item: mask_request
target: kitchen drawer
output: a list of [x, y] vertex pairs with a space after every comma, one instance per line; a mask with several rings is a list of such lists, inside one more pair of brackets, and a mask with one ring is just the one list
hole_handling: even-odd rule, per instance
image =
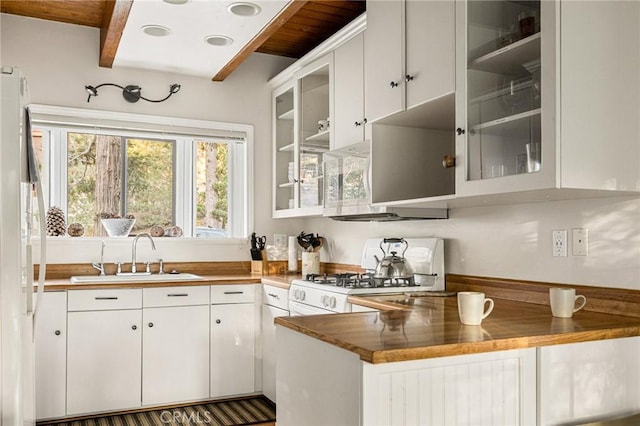
[[209, 286], [180, 286], [176, 287], [143, 288], [143, 307], [160, 307], [175, 306], [198, 305], [208, 305], [210, 299]]
[[104, 310], [127, 309], [138, 309], [142, 307], [142, 289], [101, 289], [99, 290], [72, 290], [68, 291], [68, 311], [93, 311]]
[[240, 285], [215, 285], [211, 286], [211, 304], [221, 304], [244, 303], [254, 303], [256, 294], [255, 292], [256, 284], [244, 284]]
[[281, 309], [288, 310], [288, 300], [289, 290], [278, 287], [268, 285], [264, 284], [262, 290], [262, 303], [266, 305], [270, 305]]

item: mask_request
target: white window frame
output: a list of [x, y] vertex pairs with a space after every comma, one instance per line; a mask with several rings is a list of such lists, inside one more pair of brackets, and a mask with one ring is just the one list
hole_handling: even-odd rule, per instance
[[[254, 222], [253, 193], [253, 155], [254, 129], [252, 125], [245, 124], [176, 118], [42, 105], [30, 105], [31, 112], [36, 118], [32, 128], [43, 129], [43, 149], [47, 149], [43, 154], [49, 158], [49, 170], [43, 170], [44, 174], [51, 177], [51, 181], [60, 183], [54, 186], [50, 181], [46, 187], [45, 201], [49, 201], [48, 205], [60, 206], [66, 213], [67, 205], [67, 133], [92, 133], [158, 139], [159, 136], [175, 141], [175, 204], [174, 209], [175, 223], [182, 228], [186, 238], [210, 241], [246, 240]], [[197, 141], [221, 141], [225, 138], [214, 136], [215, 132], [226, 133], [245, 133], [245, 143], [227, 142], [231, 153], [229, 157], [228, 170], [230, 181], [228, 205], [232, 217], [228, 231], [233, 237], [222, 239], [195, 238], [196, 201], [195, 196], [195, 174], [194, 161]], [[104, 123], [113, 123], [114, 121], [126, 124], [121, 129], [100, 125]], [[86, 124], [89, 120], [95, 123], [96, 128], [91, 128]], [[136, 130], [144, 127], [149, 124], [154, 130]], [[83, 124], [73, 126], [74, 119]], [[166, 131], [159, 130], [158, 126], [166, 126]], [[188, 137], [181, 133], [188, 128]], [[198, 134], [198, 128], [203, 133]]]

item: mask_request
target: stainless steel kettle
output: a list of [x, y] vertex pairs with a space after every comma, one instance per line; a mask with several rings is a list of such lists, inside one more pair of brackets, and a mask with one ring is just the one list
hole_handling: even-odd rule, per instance
[[[374, 273], [374, 278], [381, 279], [388, 279], [392, 278], [405, 279], [409, 279], [413, 278], [414, 272], [410, 265], [406, 260], [404, 256], [408, 248], [408, 242], [403, 238], [384, 238], [380, 244], [380, 248], [385, 255], [381, 260], [376, 255], [375, 258], [377, 262], [378, 262]], [[404, 244], [404, 249], [401, 256], [397, 256], [397, 251], [390, 251], [391, 244], [398, 243]], [[387, 244], [387, 250], [383, 249], [383, 244]]]

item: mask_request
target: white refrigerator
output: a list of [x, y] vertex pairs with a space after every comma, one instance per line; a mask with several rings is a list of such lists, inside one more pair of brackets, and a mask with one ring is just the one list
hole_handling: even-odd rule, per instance
[[[0, 145], [0, 401], [0, 426], [14, 426], [35, 424], [34, 323], [38, 317], [33, 302], [33, 268], [31, 239], [32, 215], [32, 203], [34, 188], [38, 190], [38, 211], [41, 217], [45, 211], [31, 140], [28, 107], [29, 98], [27, 82], [18, 68], [2, 66], [0, 91], [2, 99], [0, 113], [1, 134]], [[46, 236], [42, 236], [44, 230], [41, 225], [41, 263], [45, 265]], [[39, 292], [42, 291], [44, 270], [40, 270]]]

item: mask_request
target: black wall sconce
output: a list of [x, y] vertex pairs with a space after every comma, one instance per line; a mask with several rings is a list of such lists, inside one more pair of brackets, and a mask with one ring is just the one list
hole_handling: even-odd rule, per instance
[[122, 89], [122, 93], [125, 100], [131, 103], [135, 103], [140, 99], [150, 102], [157, 103], [165, 101], [180, 90], [181, 86], [180, 84], [171, 84], [168, 95], [162, 99], [155, 100], [146, 98], [141, 95], [141, 87], [136, 85], [128, 85], [124, 87], [120, 85], [112, 83], [104, 83], [96, 86], [86, 85], [85, 88], [88, 94], [87, 102], [89, 102], [92, 96], [98, 96], [98, 88], [105, 86], [113, 86]]

